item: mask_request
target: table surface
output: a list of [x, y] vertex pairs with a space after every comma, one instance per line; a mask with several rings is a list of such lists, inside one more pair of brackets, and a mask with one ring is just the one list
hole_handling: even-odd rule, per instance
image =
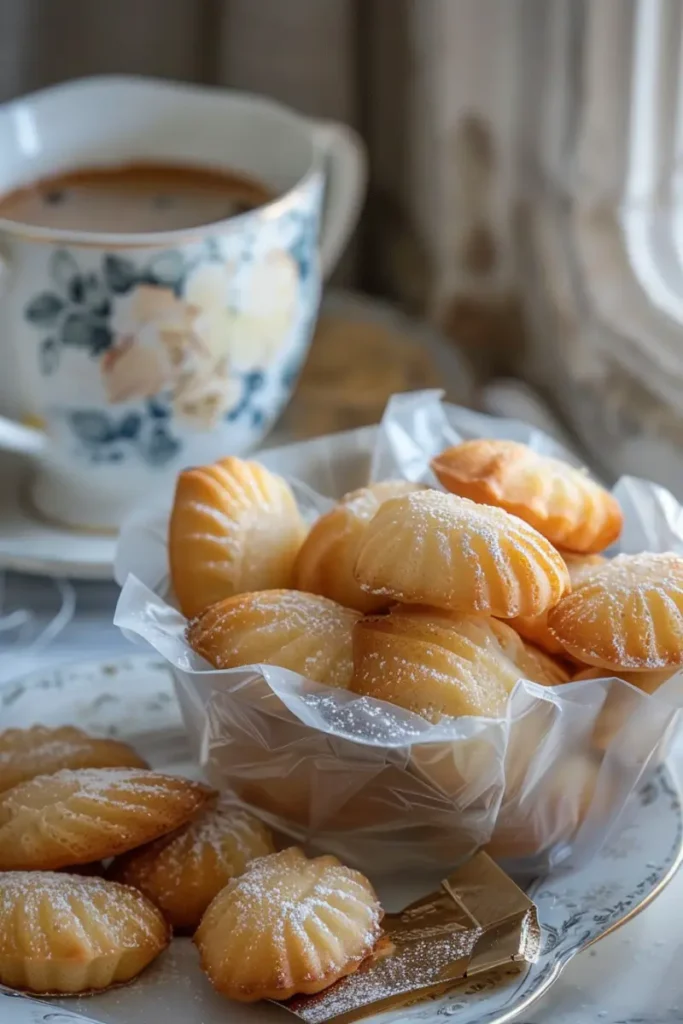
[[[637, 917], [576, 958], [565, 971], [550, 993], [521, 1019], [522, 1024], [587, 1024], [594, 1021], [604, 1024], [679, 1024], [683, 1019], [683, 971], [680, 966], [683, 949], [683, 925], [680, 918], [683, 905], [683, 875], [681, 871], [654, 903]], [[53, 581], [7, 575], [0, 611], [0, 683], [37, 669], [79, 661], [106, 659], [131, 653], [131, 646], [111, 623], [117, 592], [115, 585], [94, 583], [62, 584], [63, 594]], [[61, 607], [67, 623], [39, 650], [32, 644], [52, 621]], [[21, 621], [20, 610], [31, 608], [31, 618]], [[73, 602], [73, 616], [68, 614]]]

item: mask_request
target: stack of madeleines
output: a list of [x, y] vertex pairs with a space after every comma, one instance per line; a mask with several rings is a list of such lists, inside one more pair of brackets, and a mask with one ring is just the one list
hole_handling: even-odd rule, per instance
[[295, 846], [277, 853], [270, 831], [252, 815], [227, 802], [203, 784], [151, 770], [133, 749], [120, 741], [92, 737], [74, 727], [36, 727], [0, 732], [0, 985], [44, 995], [88, 995], [131, 981], [168, 946], [173, 931], [194, 933], [203, 968], [216, 989], [235, 1000], [286, 999], [297, 993], [315, 993], [355, 970], [374, 948], [381, 931], [382, 910], [369, 880], [330, 856], [309, 859]]
[[193, 649], [219, 670], [260, 662], [290, 669], [315, 681], [394, 703], [436, 723], [444, 715], [500, 715], [519, 676], [547, 685], [558, 685], [595, 668], [621, 676], [648, 692], [683, 663], [683, 558], [673, 554], [621, 555], [610, 560], [601, 553], [621, 535], [622, 514], [616, 499], [583, 471], [512, 441], [483, 439], [458, 444], [434, 459], [431, 465], [445, 492], [397, 480], [374, 484], [347, 495], [307, 531], [287, 482], [257, 463], [233, 458], [184, 472], [179, 479], [170, 523], [169, 554], [172, 582], [181, 609], [190, 621], [186, 637]]
[[[619, 676], [649, 694], [683, 664], [683, 558], [674, 554], [602, 555], [620, 536], [623, 515], [616, 499], [584, 471], [512, 441], [479, 438], [451, 447], [431, 462], [443, 491], [397, 480], [375, 484], [350, 493], [307, 531], [287, 482], [257, 463], [231, 458], [180, 475], [170, 524], [169, 557], [173, 585], [182, 611], [190, 619], [186, 638], [193, 649], [218, 669], [255, 663], [278, 665], [324, 684], [393, 703], [435, 723], [445, 716], [500, 716], [519, 677], [552, 687], [589, 674]], [[568, 760], [549, 786], [559, 801], [567, 785], [581, 779], [580, 811], [589, 805], [603, 749], [624, 723], [620, 702], [604, 714], [594, 737], [595, 757]], [[240, 796], [286, 818], [306, 818], [306, 788], [264, 780]], [[532, 738], [511, 746], [524, 763], [508, 766], [509, 791], [522, 784]], [[529, 836], [525, 847], [533, 849], [538, 837]]]

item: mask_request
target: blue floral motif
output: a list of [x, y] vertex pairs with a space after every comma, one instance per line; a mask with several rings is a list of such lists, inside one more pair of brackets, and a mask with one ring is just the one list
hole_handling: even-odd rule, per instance
[[119, 417], [107, 414], [101, 410], [81, 410], [70, 413], [67, 418], [71, 431], [79, 440], [91, 462], [98, 464], [122, 461], [130, 450], [135, 450], [149, 465], [162, 466], [180, 452], [181, 442], [173, 436], [167, 423], [170, 412], [165, 413], [163, 418], [158, 416], [158, 405], [154, 405], [154, 412], [149, 411], [147, 416], [137, 412], [128, 412]]
[[297, 263], [301, 281], [306, 282], [314, 267], [314, 263], [317, 259], [317, 239], [319, 228], [319, 219], [315, 214], [306, 212], [297, 212], [291, 216], [299, 221], [299, 236], [290, 249], [291, 254]]
[[[190, 248], [159, 251], [142, 262], [117, 252], [104, 254], [96, 267], [85, 269], [70, 250], [56, 249], [49, 260], [49, 286], [26, 302], [24, 317], [42, 335], [36, 347], [40, 375], [49, 378], [63, 372], [67, 352], [96, 363], [110, 409], [100, 407], [67, 408], [60, 413], [82, 456], [95, 464], [119, 462], [133, 455], [150, 465], [162, 466], [181, 453], [183, 429], [209, 430], [219, 422], [242, 425], [246, 433], [262, 434], [287, 400], [303, 363], [319, 299], [317, 238], [319, 229], [317, 192], [313, 190], [271, 225], [257, 220], [244, 227], [237, 244], [214, 237]], [[280, 301], [282, 286], [290, 298], [273, 313], [272, 301]], [[240, 306], [244, 288], [251, 288], [245, 309]], [[220, 273], [231, 275], [226, 286], [221, 285]], [[208, 341], [197, 331], [214, 330]], [[274, 287], [269, 291], [270, 272], [276, 274]], [[215, 303], [206, 313], [201, 301]], [[264, 312], [260, 311], [260, 295], [265, 295]], [[250, 274], [262, 274], [250, 284]]]
[[180, 452], [181, 444], [171, 433], [169, 429], [163, 422], [154, 421], [145, 425], [139, 449], [148, 463], [154, 466], [162, 466]]

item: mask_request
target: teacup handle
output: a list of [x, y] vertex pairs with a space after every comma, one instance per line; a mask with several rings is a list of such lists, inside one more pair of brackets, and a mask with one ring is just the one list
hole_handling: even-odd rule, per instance
[[323, 278], [327, 279], [334, 268], [357, 222], [361, 210], [367, 177], [367, 159], [364, 146], [358, 134], [347, 126], [332, 122], [318, 122], [315, 127], [316, 142], [326, 157], [327, 167], [326, 194], [321, 233], [320, 249]]
[[[34, 457], [42, 456], [46, 453], [49, 442], [47, 437], [42, 431], [27, 427], [9, 418], [0, 416], [0, 450], [10, 451]], [[0, 293], [9, 268], [6, 258], [0, 251]]]

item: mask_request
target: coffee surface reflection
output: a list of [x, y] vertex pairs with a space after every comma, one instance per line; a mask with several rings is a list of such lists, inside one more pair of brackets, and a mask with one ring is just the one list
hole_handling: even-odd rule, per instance
[[140, 162], [117, 166], [76, 169], [57, 176], [37, 181], [0, 196], [0, 218], [39, 227], [82, 231], [129, 234], [189, 229], [220, 221], [250, 210], [269, 201], [274, 195], [260, 182], [232, 171], [177, 164]]

